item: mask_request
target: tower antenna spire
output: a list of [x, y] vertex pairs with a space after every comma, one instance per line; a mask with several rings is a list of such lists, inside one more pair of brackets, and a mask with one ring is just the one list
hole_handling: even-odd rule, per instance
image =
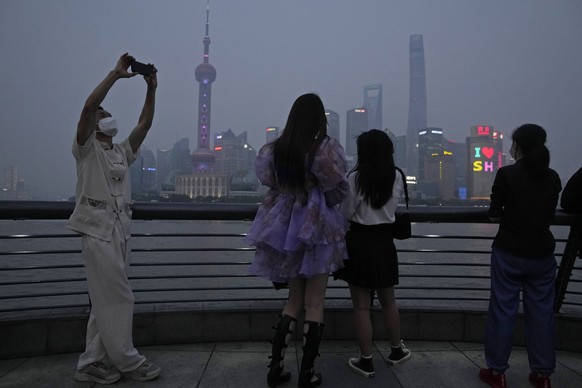
[[207, 4], [206, 11], [207, 15], [206, 22], [206, 32], [205, 36], [209, 36], [209, 0], [207, 0]]
[[207, 0], [207, 4], [206, 11], [207, 15], [206, 19], [205, 32], [205, 36], [203, 41], [204, 45], [204, 63], [209, 63], [209, 47], [210, 43], [209, 32], [209, 11], [210, 13], [209, 6], [209, 0]]

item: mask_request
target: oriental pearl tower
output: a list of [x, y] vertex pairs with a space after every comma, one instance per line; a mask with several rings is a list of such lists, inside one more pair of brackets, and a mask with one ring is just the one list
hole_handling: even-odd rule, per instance
[[198, 118], [197, 129], [197, 149], [192, 153], [191, 157], [194, 173], [198, 173], [211, 172], [215, 159], [215, 153], [209, 148], [210, 134], [211, 102], [211, 87], [216, 78], [216, 69], [209, 62], [209, 48], [210, 44], [209, 31], [209, 0], [208, 0], [206, 12], [206, 33], [203, 40], [204, 48], [204, 53], [203, 62], [196, 67], [195, 72], [195, 77], [199, 84]]

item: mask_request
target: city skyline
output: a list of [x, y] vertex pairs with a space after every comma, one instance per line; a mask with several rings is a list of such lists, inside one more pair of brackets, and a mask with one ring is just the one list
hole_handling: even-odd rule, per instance
[[[390, 2], [375, 0], [354, 6], [329, 0], [285, 2], [251, 0], [244, 2], [210, 2], [212, 30], [213, 63], [218, 73], [212, 89], [213, 105], [211, 135], [231, 129], [237, 133], [248, 131], [250, 144], [257, 149], [264, 143], [266, 126], [283, 128], [290, 106], [298, 95], [312, 91], [321, 95], [326, 108], [340, 114], [340, 140], [345, 141], [346, 111], [363, 105], [362, 87], [381, 83], [383, 90], [383, 126], [400, 136], [406, 133], [409, 94], [408, 45], [410, 36], [420, 34], [424, 37], [429, 126], [443, 128], [446, 138], [463, 143], [473, 125], [491, 125], [505, 133], [507, 141], [513, 129], [524, 122], [536, 122], [547, 128], [552, 165], [565, 181], [581, 164], [578, 149], [582, 139], [576, 127], [582, 119], [579, 105], [582, 100], [582, 53], [575, 48], [582, 37], [582, 3], [573, 0], [552, 4], [539, 0], [517, 0], [508, 4], [470, 4], [453, 0]], [[187, 137], [194, 149], [198, 100], [194, 68], [200, 63], [207, 0], [162, 2], [148, 1], [101, 2], [62, 0], [49, 3], [27, 0], [0, 3], [0, 65], [7, 75], [1, 78], [0, 132], [4, 140], [0, 148], [0, 167], [16, 165], [27, 186], [37, 185], [58, 196], [68, 197], [74, 192], [75, 171], [70, 149], [80, 110], [91, 89], [113, 66], [121, 53], [128, 51], [139, 60], [154, 63], [160, 71], [156, 117], [145, 144], [153, 150], [170, 148], [175, 141]], [[145, 92], [145, 82], [137, 77], [116, 84], [104, 103], [118, 120], [121, 140], [135, 124]]]

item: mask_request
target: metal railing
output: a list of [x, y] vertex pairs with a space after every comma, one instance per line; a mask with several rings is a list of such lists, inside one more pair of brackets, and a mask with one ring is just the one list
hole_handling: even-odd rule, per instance
[[[144, 220], [139, 230], [132, 233], [132, 263], [129, 275], [138, 306], [166, 305], [195, 308], [197, 304], [222, 302], [231, 303], [278, 301], [286, 299], [286, 292], [274, 290], [271, 284], [248, 274], [247, 270], [255, 251], [241, 241], [259, 205], [170, 203], [135, 203], [133, 216], [134, 221]], [[413, 234], [411, 239], [397, 242], [400, 267], [400, 282], [396, 296], [401, 305], [420, 306], [443, 306], [485, 310], [489, 296], [489, 261], [491, 241], [498, 227], [487, 219], [487, 209], [480, 207], [411, 207]], [[70, 202], [0, 201], [0, 219], [8, 233], [0, 233], [0, 319], [5, 314], [85, 307], [89, 305], [78, 234], [62, 232], [66, 221], [55, 224], [54, 233], [36, 232], [32, 220], [66, 220], [75, 206]], [[576, 262], [579, 248], [572, 232], [573, 216], [558, 211], [553, 226], [558, 237], [556, 255], [558, 262], [556, 311], [582, 313], [582, 268]], [[331, 301], [349, 301], [349, 293], [344, 282], [330, 279], [326, 300]], [[159, 223], [178, 221], [180, 231], [160, 231]], [[201, 228], [200, 232], [184, 233], [183, 228]], [[16, 226], [27, 232], [16, 231]]]

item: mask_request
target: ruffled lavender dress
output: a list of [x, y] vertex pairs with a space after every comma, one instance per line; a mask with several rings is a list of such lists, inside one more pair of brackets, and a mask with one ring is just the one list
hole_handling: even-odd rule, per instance
[[318, 183], [307, 191], [307, 198], [277, 190], [274, 167], [274, 143], [268, 143], [261, 148], [255, 162], [256, 175], [262, 183], [270, 188], [258, 211], [245, 240], [246, 244], [256, 246], [256, 253], [249, 272], [254, 275], [268, 279], [275, 283], [285, 283], [292, 279], [300, 277], [309, 278], [315, 275], [332, 272], [344, 267], [343, 261], [348, 259], [345, 241], [345, 235], [350, 225], [335, 205], [342, 202], [350, 189], [346, 179], [347, 164], [343, 147], [335, 138], [325, 138], [316, 152], [310, 172], [316, 179]]

